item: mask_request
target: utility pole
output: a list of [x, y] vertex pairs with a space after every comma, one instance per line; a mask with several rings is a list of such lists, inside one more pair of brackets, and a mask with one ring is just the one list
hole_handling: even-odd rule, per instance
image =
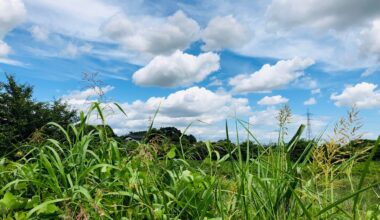
[[312, 134], [311, 127], [311, 114], [309, 110], [309, 108], [307, 108], [307, 137], [310, 142]]

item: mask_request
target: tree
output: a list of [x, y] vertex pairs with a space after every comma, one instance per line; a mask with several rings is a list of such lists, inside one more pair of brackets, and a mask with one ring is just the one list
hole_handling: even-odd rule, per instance
[[128, 142], [130, 141], [134, 142], [135, 141], [139, 141], [148, 143], [157, 151], [157, 155], [161, 156], [166, 154], [173, 146], [177, 146], [177, 150], [181, 144], [185, 152], [191, 149], [197, 142], [196, 138], [192, 135], [183, 134], [180, 130], [174, 127], [162, 127], [158, 129], [153, 127], [150, 131], [144, 131], [130, 132], [129, 134], [119, 137]]
[[41, 132], [45, 135], [54, 135], [56, 133], [53, 127], [44, 127], [49, 122], [53, 121], [63, 126], [67, 126], [68, 124], [77, 120], [77, 113], [73, 110], [69, 110], [67, 105], [62, 103], [58, 100], [51, 103], [43, 102], [38, 102], [33, 99], [33, 87], [27, 84], [18, 84], [12, 75], [6, 75], [6, 82], [0, 82], [0, 156], [9, 155], [15, 148], [17, 146], [30, 140], [35, 132]]

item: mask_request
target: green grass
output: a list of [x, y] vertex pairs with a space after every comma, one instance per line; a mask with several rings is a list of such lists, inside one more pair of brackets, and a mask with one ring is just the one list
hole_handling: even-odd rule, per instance
[[[54, 123], [50, 124], [57, 127], [67, 139], [61, 141], [49, 139], [42, 144], [34, 147], [19, 161], [0, 160], [0, 216], [4, 219], [175, 219], [374, 219], [380, 218], [379, 163], [371, 162], [370, 158], [365, 162], [357, 162], [357, 154], [337, 163], [330, 160], [335, 155], [333, 145], [327, 145], [326, 149], [311, 143], [305, 150], [305, 160], [294, 162], [290, 160], [289, 152], [302, 135], [303, 125], [288, 144], [279, 138], [277, 149], [261, 147], [259, 156], [230, 160], [231, 155], [241, 152], [239, 147], [230, 146], [227, 156], [219, 157], [211, 144], [207, 143], [208, 157], [202, 161], [189, 160], [180, 146], [162, 157], [158, 157], [151, 145], [141, 142], [133, 152], [127, 150], [123, 144], [107, 136], [104, 119], [99, 105], [95, 104], [87, 115], [81, 113], [81, 123], [64, 128]], [[86, 123], [92, 111], [97, 111], [104, 123], [104, 127], [99, 126], [90, 131], [85, 132]], [[230, 130], [226, 124], [226, 138]], [[244, 128], [246, 124], [236, 121]], [[375, 151], [379, 141], [376, 146], [372, 146]], [[213, 155], [218, 159], [211, 159]]]

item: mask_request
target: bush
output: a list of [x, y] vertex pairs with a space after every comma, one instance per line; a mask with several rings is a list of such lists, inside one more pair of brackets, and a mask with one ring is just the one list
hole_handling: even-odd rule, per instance
[[33, 87], [26, 84], [18, 84], [13, 76], [9, 75], [6, 75], [6, 82], [0, 82], [0, 156], [10, 156], [14, 155], [15, 149], [25, 142], [42, 140], [44, 136], [56, 137], [56, 129], [51, 127], [43, 127], [49, 122], [53, 121], [65, 126], [77, 120], [77, 116], [76, 111], [69, 110], [66, 104], [64, 104], [57, 100], [51, 103], [34, 101], [32, 97], [33, 91]]

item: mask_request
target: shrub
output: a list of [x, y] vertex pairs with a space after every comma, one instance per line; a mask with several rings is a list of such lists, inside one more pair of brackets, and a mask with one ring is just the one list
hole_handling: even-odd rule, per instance
[[18, 84], [12, 75], [6, 75], [6, 82], [0, 82], [0, 156], [4, 156], [7, 155], [11, 157], [14, 155], [16, 148], [26, 142], [31, 140], [37, 142], [43, 139], [41, 136], [46, 135], [53, 137], [57, 134], [56, 129], [52, 127], [44, 127], [48, 122], [53, 121], [62, 125], [65, 126], [77, 120], [76, 112], [68, 109], [67, 105], [62, 103], [58, 100], [51, 103], [33, 101], [33, 87], [26, 84]]

